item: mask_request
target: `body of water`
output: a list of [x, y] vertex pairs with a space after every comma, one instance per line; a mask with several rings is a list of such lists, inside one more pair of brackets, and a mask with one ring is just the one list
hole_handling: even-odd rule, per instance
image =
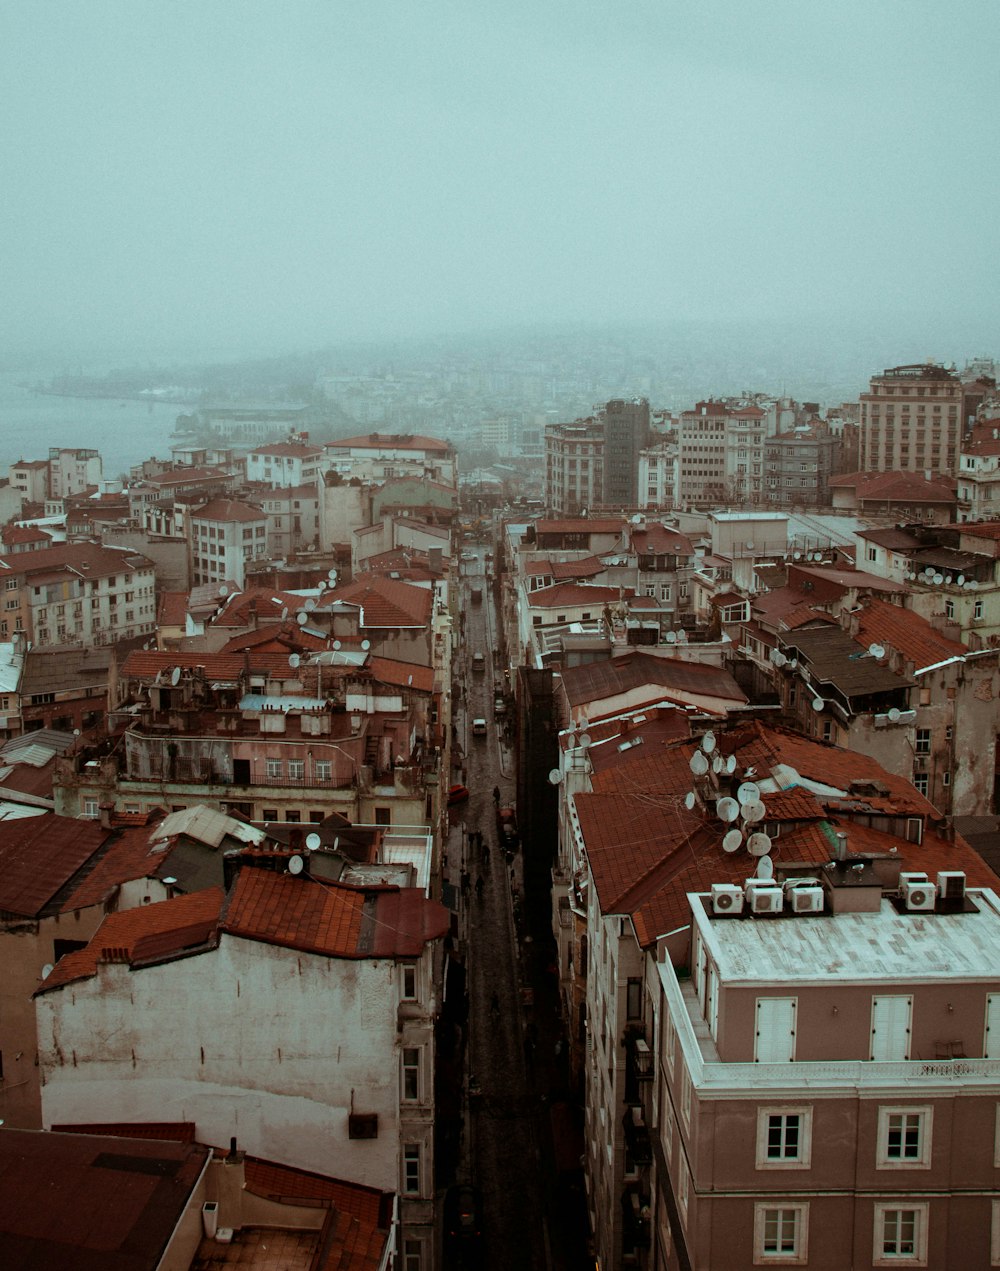
[[162, 403], [120, 399], [80, 399], [36, 393], [21, 385], [48, 378], [30, 373], [7, 372], [0, 375], [0, 477], [6, 477], [10, 464], [23, 460], [47, 459], [50, 447], [98, 449], [102, 457], [104, 478], [113, 479], [149, 457], [169, 457], [170, 441], [178, 415], [193, 409], [176, 403]]

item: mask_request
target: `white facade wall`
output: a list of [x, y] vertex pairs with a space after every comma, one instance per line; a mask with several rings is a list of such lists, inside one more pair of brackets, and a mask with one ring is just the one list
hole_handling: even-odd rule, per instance
[[[193, 1120], [199, 1141], [225, 1146], [235, 1136], [241, 1149], [266, 1159], [388, 1190], [399, 1190], [401, 1043], [397, 1035], [398, 969], [394, 961], [332, 959], [224, 935], [218, 950], [134, 971], [120, 963], [102, 965], [95, 977], [42, 995], [37, 1002], [43, 1124], [104, 1121]], [[349, 1140], [347, 1120], [352, 1111], [379, 1114], [377, 1139]], [[433, 1108], [432, 1049], [422, 1046], [421, 1097], [411, 1111]], [[431, 1115], [426, 1116], [426, 1161], [432, 1161]]]

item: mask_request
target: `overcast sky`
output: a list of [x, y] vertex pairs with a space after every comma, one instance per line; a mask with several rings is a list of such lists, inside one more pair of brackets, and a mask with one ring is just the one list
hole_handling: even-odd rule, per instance
[[993, 0], [836, 0], [574, 0], [158, 0], [7, 0], [0, 8], [0, 340], [9, 350], [71, 347], [87, 341], [125, 352], [226, 345], [252, 352], [316, 346], [348, 336], [414, 335], [512, 323], [734, 317], [912, 320], [981, 324], [979, 351], [1000, 352], [998, 208], [1000, 5]]

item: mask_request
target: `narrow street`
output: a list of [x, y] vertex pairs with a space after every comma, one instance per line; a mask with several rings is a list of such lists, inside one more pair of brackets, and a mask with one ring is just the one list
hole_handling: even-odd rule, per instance
[[[482, 1236], [456, 1244], [444, 1234], [442, 1266], [449, 1269], [544, 1271], [581, 1266], [582, 1232], [567, 1235], [564, 1222], [569, 1207], [561, 1203], [553, 1160], [551, 1114], [553, 1093], [559, 1090], [560, 1055], [554, 993], [546, 993], [544, 940], [534, 941], [525, 926], [521, 854], [500, 842], [497, 811], [514, 803], [514, 760], [502, 728], [507, 715], [494, 715], [495, 688], [508, 689], [493, 656], [497, 646], [492, 588], [484, 572], [484, 547], [474, 549], [476, 559], [463, 561], [462, 604], [464, 627], [457, 678], [464, 688], [455, 727], [466, 757], [464, 782], [471, 792], [467, 802], [453, 809], [447, 871], [459, 897], [459, 932], [467, 953], [468, 1014], [463, 1072], [462, 1121], [455, 1181], [478, 1189]], [[486, 720], [486, 736], [473, 734], [473, 720]], [[474, 588], [481, 588], [482, 601], [472, 602]], [[564, 1246], [575, 1250], [568, 1258]]]

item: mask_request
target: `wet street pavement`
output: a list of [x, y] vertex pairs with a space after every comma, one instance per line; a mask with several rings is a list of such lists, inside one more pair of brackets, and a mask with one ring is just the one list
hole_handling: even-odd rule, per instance
[[[465, 755], [464, 771], [453, 775], [471, 790], [468, 802], [453, 808], [444, 878], [453, 885], [459, 911], [458, 951], [464, 962], [468, 1009], [463, 1029], [449, 1028], [439, 1049], [443, 1079], [439, 1107], [453, 1109], [454, 1131], [439, 1154], [439, 1186], [458, 1184], [475, 1187], [482, 1235], [451, 1238], [445, 1223], [442, 1265], [446, 1268], [482, 1267], [483, 1271], [569, 1269], [585, 1266], [582, 1196], [576, 1166], [576, 1113], [565, 1100], [564, 1041], [560, 1034], [550, 935], [544, 927], [534, 932], [527, 928], [521, 850], [506, 851], [498, 836], [496, 789], [501, 809], [514, 805], [514, 759], [493, 708], [495, 681], [506, 688], [493, 652], [497, 647], [491, 585], [482, 574], [482, 547], [476, 563], [463, 563], [464, 636], [456, 678], [464, 688], [455, 716], [456, 735]], [[487, 720], [486, 736], [472, 736], [472, 720]], [[484, 589], [481, 605], [467, 602], [473, 585]], [[473, 670], [474, 653], [482, 651], [485, 670]]]

